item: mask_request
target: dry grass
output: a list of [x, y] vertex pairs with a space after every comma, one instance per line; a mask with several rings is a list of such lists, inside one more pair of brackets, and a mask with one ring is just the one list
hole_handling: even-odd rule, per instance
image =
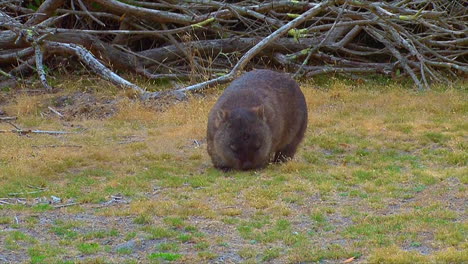
[[[27, 205], [0, 205], [0, 260], [37, 263], [131, 263], [169, 261], [188, 263], [197, 263], [218, 260], [249, 263], [291, 263], [320, 261], [339, 262], [354, 256], [354, 263], [462, 263], [467, 261], [466, 185], [468, 181], [467, 121], [468, 99], [465, 83], [439, 87], [432, 92], [418, 93], [402, 88], [400, 84], [374, 82], [358, 86], [352, 82], [332, 79], [303, 85], [310, 112], [309, 127], [296, 159], [288, 163], [270, 166], [263, 171], [222, 173], [212, 168], [205, 148], [206, 116], [219, 94], [217, 90], [203, 97], [193, 96], [189, 101], [157, 107], [125, 98], [116, 103], [118, 110], [111, 118], [58, 120], [56, 116], [44, 114], [54, 95], [30, 96], [21, 95], [0, 107], [9, 114], [19, 116], [18, 125], [27, 128], [74, 131], [78, 133], [64, 136], [0, 134], [0, 199], [16, 192], [27, 201]], [[49, 205], [40, 204], [36, 198], [50, 199], [52, 195], [61, 198], [63, 202], [80, 202], [79, 206], [54, 209]], [[121, 194], [128, 203], [103, 206], [116, 194]], [[117, 246], [128, 242], [134, 243], [133, 247], [116, 250]], [[70, 82], [65, 92], [75, 91], [78, 84]], [[11, 129], [8, 124], [0, 122], [0, 129]], [[91, 90], [99, 92], [100, 84], [95, 84]]]

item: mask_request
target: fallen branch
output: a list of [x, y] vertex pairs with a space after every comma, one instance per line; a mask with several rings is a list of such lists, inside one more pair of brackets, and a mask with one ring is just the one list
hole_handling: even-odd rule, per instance
[[56, 205], [52, 207], [56, 209], [60, 208], [67, 207], [75, 205], [79, 205], [81, 203], [75, 202], [71, 203], [59, 205]]
[[65, 1], [66, 0], [44, 0], [36, 12], [25, 24], [26, 26], [30, 26], [38, 24], [45, 20], [51, 16], [52, 16], [55, 11], [58, 7], [62, 6]]
[[321, 3], [310, 9], [299, 16], [285, 25], [281, 27], [270, 35], [262, 40], [242, 56], [238, 62], [230, 72], [226, 75], [204, 82], [176, 90], [176, 92], [183, 92], [199, 90], [203, 89], [210, 86], [226, 83], [234, 79], [239, 73], [253, 57], [268, 45], [287, 32], [296, 27], [311, 17], [316, 15], [326, 7], [335, 3], [333, 0], [329, 0]]
[[[0, 87], [15, 88], [17, 83], [28, 82], [28, 77], [36, 73], [45, 88], [43, 92], [49, 90], [45, 73], [45, 65], [53, 72], [58, 66], [70, 71], [81, 65], [71, 60], [62, 60], [58, 56], [77, 57], [92, 72], [118, 86], [133, 89], [144, 99], [174, 95], [181, 99], [187, 92], [230, 81], [246, 68], [277, 68], [281, 66], [297, 71], [302, 67], [305, 76], [334, 72], [375, 73], [394, 76], [400, 71], [411, 78], [419, 89], [427, 89], [432, 82], [466, 77], [468, 70], [468, 45], [466, 18], [466, 9], [462, 0], [442, 1], [403, 0], [399, 1], [342, 0], [328, 1], [256, 1], [241, 0], [237, 1], [188, 0], [181, 1], [85, 0], [72, 1], [56, 0], [33, 1], [0, 0]], [[152, 80], [164, 79], [189, 80], [195, 85], [166, 92], [150, 92], [121, 77], [126, 72], [134, 73]], [[286, 57], [286, 61], [280, 62], [276, 59], [276, 53]]]
[[75, 44], [71, 44], [49, 41], [45, 41], [46, 46], [52, 49], [60, 50], [69, 53], [71, 53], [79, 57], [81, 61], [102, 77], [121, 87], [125, 87], [130, 88], [136, 91], [140, 94], [146, 94], [145, 90], [134, 84], [126, 80], [113, 72], [95, 58], [92, 53], [80, 46]]
[[371, 67], [364, 65], [360, 67], [348, 67], [330, 66], [324, 65], [326, 66], [303, 66], [305, 65], [295, 63], [289, 60], [284, 54], [276, 53], [273, 59], [283, 66], [287, 68], [292, 69], [297, 72], [300, 68], [304, 72], [305, 76], [310, 77], [322, 74], [331, 73], [377, 73], [382, 70], [376, 67]]
[[61, 118], [64, 118], [64, 115], [59, 112], [50, 106], [48, 106], [48, 109], [52, 112], [57, 115]]
[[61, 147], [68, 148], [82, 148], [82, 146], [78, 145], [34, 145], [31, 147], [36, 148], [57, 148]]
[[7, 205], [16, 204], [26, 204], [26, 198], [21, 198], [17, 197], [15, 198], [0, 198], [0, 204], [9, 204]]
[[124, 35], [131, 35], [154, 36], [158, 36], [160, 37], [167, 34], [174, 34], [186, 32], [199, 28], [207, 24], [214, 22], [215, 20], [213, 17], [199, 23], [175, 29], [159, 30], [92, 30], [70, 29], [58, 28], [51, 30], [39, 30], [40, 32], [47, 33], [55, 32], [60, 33], [76, 33], [93, 34], [97, 34], [101, 35], [101, 34]]
[[302, 70], [308, 63], [311, 56], [318, 50], [327, 42], [331, 34], [335, 28], [338, 23], [342, 19], [342, 15], [345, 9], [343, 8], [342, 8], [332, 26], [320, 43], [314, 47], [309, 47], [307, 56], [302, 63], [300, 67], [296, 71], [293, 76], [296, 77], [300, 75]]
[[119, 194], [115, 195], [111, 195], [111, 199], [110, 200], [100, 204], [98, 207], [103, 207], [108, 206], [112, 204], [127, 203], [129, 203], [129, 201], [125, 200], [123, 196]]
[[10, 121], [6, 121], [9, 125], [13, 126], [16, 130], [22, 130], [22, 128], [21, 128], [12, 122]]
[[417, 76], [416, 75], [412, 68], [409, 66], [407, 58], [402, 55], [395, 46], [394, 44], [386, 40], [386, 39], [377, 29], [368, 27], [370, 28], [366, 28], [367, 32], [375, 37], [389, 49], [392, 54], [396, 57], [401, 64], [403, 68], [410, 76], [411, 77], [418, 88], [418, 90], [424, 90], [424, 87]]
[[12, 130], [0, 130], [0, 133], [15, 133], [23, 135], [28, 134], [44, 134], [55, 135], [70, 134], [74, 134], [74, 132], [58, 131], [53, 131], [35, 130], [26, 130], [14, 129]]
[[2, 121], [6, 122], [10, 121], [17, 120], [17, 117], [0, 117], [0, 122]]
[[43, 54], [39, 45], [35, 44], [35, 56], [36, 66], [36, 70], [39, 76], [39, 78], [42, 84], [46, 89], [47, 91], [51, 91], [53, 89], [52, 88], [48, 83], [46, 78], [46, 74], [43, 65]]
[[165, 23], [169, 22], [181, 24], [190, 24], [194, 22], [200, 22], [197, 20], [202, 20], [201, 17], [193, 19], [194, 17], [177, 13], [165, 11], [156, 10], [152, 9], [139, 7], [113, 0], [92, 0], [92, 2], [95, 2], [101, 5], [105, 8], [115, 12], [121, 15], [127, 14], [132, 15], [136, 17], [145, 17], [150, 20], [159, 23]]
[[34, 194], [43, 192], [47, 190], [48, 189], [40, 189], [40, 190], [28, 192], [12, 193], [8, 193], [9, 196], [16, 196], [30, 194]]
[[78, 3], [81, 9], [84, 10], [84, 11], [90, 18], [103, 27], [107, 26], [106, 25], [106, 24], [94, 16], [89, 12], [87, 8], [81, 0], [78, 0]]

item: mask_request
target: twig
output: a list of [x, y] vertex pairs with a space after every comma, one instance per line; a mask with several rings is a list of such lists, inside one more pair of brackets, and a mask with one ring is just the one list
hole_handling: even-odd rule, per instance
[[[60, 61], [55, 55], [76, 56], [93, 72], [119, 86], [134, 89], [144, 98], [158, 98], [167, 94], [182, 97], [186, 91], [201, 89], [216, 84], [229, 82], [247, 67], [247, 63], [254, 68], [272, 66], [271, 62], [276, 60], [275, 53], [294, 55], [305, 52], [294, 58], [288, 55], [282, 65], [287, 67], [293, 73], [302, 67], [307, 75], [331, 72], [373, 72], [389, 74], [400, 68], [410, 77], [419, 89], [427, 88], [431, 81], [449, 80], [445, 77], [463, 78], [468, 71], [467, 57], [466, 9], [461, 0], [446, 1], [398, 0], [393, 1], [347, 0], [323, 1], [255, 1], [185, 0], [181, 1], [79, 0], [65, 4], [66, 0], [43, 0], [36, 12], [26, 7], [28, 1], [12, 0], [0, 0], [2, 8], [0, 12], [0, 24], [5, 30], [0, 30], [0, 87], [14, 87], [21, 77], [23, 81], [32, 74], [37, 74], [44, 87], [48, 87], [45, 65], [55, 68]], [[117, 71], [137, 73], [148, 79], [201, 79], [207, 77], [213, 80], [180, 89], [176, 86], [173, 91], [148, 93], [145, 89], [117, 76]], [[290, 25], [314, 10], [322, 10], [314, 16], [309, 16], [303, 24]], [[82, 59], [87, 51], [93, 59], [110, 68], [105, 70], [90, 59]], [[101, 12], [93, 12], [89, 9], [93, 2], [99, 4]], [[42, 40], [60, 42], [61, 47], [50, 45]], [[203, 76], [194, 74], [194, 64]], [[77, 45], [84, 50], [79, 51], [72, 45]], [[325, 2], [336, 5], [324, 7]], [[317, 56], [317, 49], [324, 53]], [[377, 65], [390, 65], [383, 68]]]
[[34, 189], [41, 190], [47, 190], [47, 188], [37, 186], [29, 185], [28, 183], [27, 187]]
[[146, 140], [144, 139], [129, 139], [131, 140], [121, 141], [117, 143], [120, 144], [127, 144], [140, 142], [144, 142]]
[[12, 75], [11, 74], [4, 71], [0, 69], [0, 75], [5, 76], [11, 79], [15, 80], [16, 78]]
[[22, 130], [20, 127], [13, 123], [9, 121], [7, 121], [7, 123], [14, 127], [16, 130]]
[[34, 194], [43, 192], [47, 190], [48, 189], [42, 189], [44, 190], [40, 190], [28, 192], [12, 193], [8, 193], [9, 196], [15, 196], [29, 194]]
[[17, 117], [0, 117], [0, 122], [3, 121], [5, 122], [10, 121], [17, 120]]
[[190, 24], [194, 22], [199, 22], [199, 20], [202, 20], [202, 17], [194, 17], [177, 13], [152, 9], [144, 8], [131, 5], [114, 0], [94, 0], [94, 2], [98, 3], [106, 9], [113, 11], [116, 13], [124, 14], [126, 13], [137, 17], [141, 16], [158, 23], [164, 23], [168, 22], [180, 24]]
[[59, 205], [52, 206], [56, 209], [66, 207], [67, 207], [80, 204], [81, 203], [75, 202], [71, 203]]
[[56, 9], [60, 6], [66, 1], [64, 0], [46, 0], [41, 3], [41, 4], [34, 15], [25, 23], [25, 25], [30, 26], [36, 25], [37, 24], [45, 20], [50, 16], [52, 16]]
[[124, 199], [124, 197], [122, 195], [118, 194], [116, 195], [111, 195], [111, 199], [110, 200], [99, 205], [98, 207], [103, 207], [108, 206], [112, 204], [119, 203], [128, 203], [128, 201]]
[[46, 134], [53, 135], [70, 134], [74, 134], [74, 132], [58, 131], [53, 131], [35, 130], [22, 130], [17, 129], [13, 130], [0, 130], [0, 133], [9, 133], [28, 134]]
[[22, 204], [26, 204], [25, 198], [20, 198], [16, 197], [18, 198], [0, 198], [0, 204], [16, 204], [14, 203], [19, 204], [17, 203]]
[[334, 45], [336, 47], [342, 48], [350, 42], [362, 31], [362, 27], [358, 25], [355, 25], [352, 30], [347, 33], [339, 42]]
[[65, 116], [50, 106], [48, 106], [48, 109], [57, 115], [61, 118], [62, 118]]
[[78, 29], [74, 29], [58, 28], [51, 30], [50, 29], [44, 30], [39, 30], [39, 32], [44, 32], [44, 33], [53, 31], [59, 33], [76, 33], [97, 34], [101, 34], [124, 35], [131, 35], [154, 36], [161, 36], [165, 34], [173, 34], [187, 32], [196, 29], [203, 28], [199, 25], [204, 25], [215, 21], [215, 18], [210, 18], [196, 24], [178, 28], [174, 29], [160, 30], [96, 30]]
[[402, 54], [397, 50], [395, 46], [384, 38], [384, 36], [379, 33], [378, 30], [370, 27], [365, 30], [375, 37], [387, 47], [391, 52], [398, 60], [401, 64], [403, 68], [411, 77], [417, 86], [419, 91], [420, 90], [424, 90], [424, 87], [414, 72], [408, 64], [407, 58], [402, 56]]
[[69, 43], [62, 43], [50, 41], [46, 41], [47, 46], [68, 52], [71, 52], [79, 57], [86, 65], [92, 69], [97, 73], [106, 79], [119, 86], [127, 87], [132, 89], [136, 91], [140, 94], [146, 94], [145, 90], [134, 84], [126, 80], [113, 72], [96, 59], [92, 53], [80, 46], [75, 44]]
[[82, 148], [82, 146], [78, 145], [34, 145], [31, 147], [36, 148], [57, 148], [61, 147], [68, 148]]
[[[314, 47], [309, 49], [308, 52], [307, 56], [301, 65], [297, 70], [293, 76], [295, 77], [299, 76], [303, 68], [303, 67], [307, 65], [311, 55], [321, 48], [324, 43], [329, 39], [331, 33], [335, 28], [338, 23], [339, 22], [340, 22], [342, 15], [345, 9], [344, 7], [343, 7], [338, 15], [337, 19], [336, 19], [331, 28], [327, 33], [320, 43]], [[345, 7], [347, 4], [347, 0], [345, 3]]]
[[296, 27], [311, 17], [315, 16], [317, 14], [322, 10], [328, 6], [333, 4], [335, 2], [333, 0], [329, 0], [321, 3], [310, 9], [280, 28], [258, 43], [246, 53], [242, 56], [238, 62], [230, 72], [226, 75], [208, 81], [193, 85], [180, 89], [176, 90], [176, 92], [184, 92], [203, 89], [210, 86], [218, 84], [226, 83], [234, 79], [237, 75], [253, 57], [268, 45], [275, 40], [290, 30]]
[[[334, 67], [328, 66], [310, 66], [306, 65], [301, 67], [305, 70], [306, 76], [309, 77], [322, 74], [331, 73], [376, 73], [382, 71], [385, 73], [386, 71], [380, 68], [376, 67], [370, 67], [366, 65], [362, 65], [359, 67], [340, 67], [332, 66]], [[291, 68], [294, 70], [300, 69], [301, 65], [290, 61], [285, 55], [279, 53], [275, 53], [273, 59], [282, 65]]]
[[420, 72], [421, 76], [424, 86], [425, 89], [429, 89], [429, 85], [426, 78], [425, 73], [425, 69], [427, 69], [427, 66], [425, 64], [425, 59], [418, 51], [414, 46], [414, 44], [407, 40], [403, 38], [403, 37], [400, 32], [397, 31], [395, 27], [397, 26], [392, 23], [393, 22], [387, 21], [386, 22], [388, 23], [380, 23], [380, 26], [384, 28], [388, 31], [390, 31], [391, 34], [394, 40], [400, 45], [404, 47], [414, 56], [419, 60]]
[[84, 4], [81, 0], [78, 0], [78, 3], [81, 9], [93, 20], [97, 23], [104, 27], [107, 25], [101, 21], [90, 13]]

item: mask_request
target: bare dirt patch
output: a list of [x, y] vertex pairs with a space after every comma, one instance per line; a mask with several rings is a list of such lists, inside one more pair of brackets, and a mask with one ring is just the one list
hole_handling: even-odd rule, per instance
[[55, 109], [64, 115], [67, 120], [76, 119], [101, 119], [110, 117], [114, 115], [118, 109], [118, 99], [86, 93], [80, 92], [76, 92], [69, 95], [62, 95], [51, 99], [51, 103]]

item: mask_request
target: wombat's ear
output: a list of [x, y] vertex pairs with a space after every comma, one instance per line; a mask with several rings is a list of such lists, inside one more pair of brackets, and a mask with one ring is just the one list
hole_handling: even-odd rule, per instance
[[265, 111], [264, 105], [259, 105], [261, 106], [252, 107], [251, 110], [261, 119], [266, 120]]
[[215, 120], [215, 126], [218, 127], [221, 123], [222, 122], [228, 119], [229, 115], [229, 111], [221, 109], [217, 112], [217, 118]]

